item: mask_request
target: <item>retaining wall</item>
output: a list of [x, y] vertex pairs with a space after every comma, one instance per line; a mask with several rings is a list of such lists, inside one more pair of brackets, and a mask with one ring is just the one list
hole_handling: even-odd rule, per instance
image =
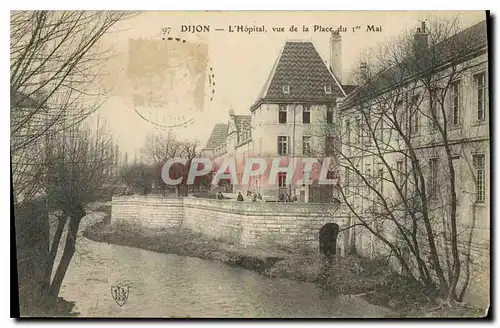
[[292, 247], [309, 246], [317, 247], [318, 243], [319, 230], [325, 223], [333, 222], [338, 224], [342, 227], [348, 224], [348, 217], [337, 214], [333, 209], [332, 205], [288, 203], [264, 203], [238, 202], [230, 200], [218, 200], [195, 198], [171, 199], [164, 199], [153, 196], [120, 196], [113, 198], [112, 213], [111, 221], [132, 223], [144, 226], [160, 228], [187, 228], [214, 238], [225, 240], [233, 243], [254, 246], [283, 245]]

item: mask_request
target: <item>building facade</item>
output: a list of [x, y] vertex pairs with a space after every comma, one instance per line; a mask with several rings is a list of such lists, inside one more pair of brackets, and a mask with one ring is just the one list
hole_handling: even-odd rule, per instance
[[[311, 42], [305, 41], [287, 41], [281, 51], [256, 101], [249, 109], [251, 115], [235, 115], [231, 110], [229, 123], [225, 127], [219, 124], [215, 127], [203, 153], [208, 156], [221, 159], [225, 156], [235, 156], [238, 164], [242, 164], [250, 157], [267, 158], [269, 163], [275, 158], [279, 157], [283, 158], [282, 165], [287, 166], [292, 160], [296, 162], [295, 174], [301, 170], [301, 158], [323, 158], [332, 156], [331, 150], [335, 141], [335, 120], [337, 104], [346, 94], [340, 80], [335, 75], [341, 76], [341, 38], [339, 34], [333, 34], [330, 40], [331, 52], [331, 59], [338, 63], [330, 66], [337, 70], [337, 75], [323, 60]], [[268, 176], [270, 165], [266, 174], [251, 179], [248, 186], [235, 185], [234, 191], [259, 191], [264, 199], [275, 200], [282, 194], [295, 195], [300, 202], [331, 200], [331, 185], [330, 196], [323, 196], [320, 188], [314, 185], [310, 186], [287, 179], [291, 171], [278, 173], [275, 183], [269, 183]], [[222, 137], [224, 128], [227, 128], [226, 139]], [[241, 181], [242, 172], [238, 171], [238, 180]]]
[[[452, 232], [456, 228], [462, 265], [469, 267], [471, 288], [468, 296], [477, 304], [488, 304], [490, 227], [490, 196], [489, 192], [490, 170], [490, 146], [488, 80], [489, 72], [486, 22], [484, 21], [432, 45], [424, 22], [415, 34], [413, 47], [397, 65], [389, 66], [380, 73], [372, 75], [365, 66], [365, 83], [349, 95], [340, 106], [338, 121], [342, 126], [342, 166], [344, 177], [342, 184], [346, 200], [355, 218], [364, 223], [363, 229], [357, 229], [355, 244], [358, 251], [365, 255], [374, 257], [388, 254], [392, 251], [400, 251], [410, 270], [418, 276], [418, 264], [411, 260], [410, 253], [421, 252], [424, 259], [432, 246], [438, 249], [440, 261], [445, 271], [449, 272], [452, 260], [450, 250]], [[406, 246], [415, 244], [401, 241], [401, 229], [408, 229], [408, 235], [418, 240], [420, 249]], [[424, 226], [424, 219], [428, 219], [436, 235], [431, 242]], [[392, 249], [373, 234], [379, 234], [397, 248]], [[467, 279], [466, 274], [461, 275], [460, 285]], [[456, 217], [456, 227], [451, 224]]]

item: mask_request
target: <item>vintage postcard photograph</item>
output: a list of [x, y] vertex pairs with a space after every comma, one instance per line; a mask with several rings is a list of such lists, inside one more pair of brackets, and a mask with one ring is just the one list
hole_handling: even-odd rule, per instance
[[490, 162], [490, 20], [488, 11], [10, 11], [10, 118], [12, 282], [13, 316], [24, 318], [447, 318], [485, 318], [490, 311]]

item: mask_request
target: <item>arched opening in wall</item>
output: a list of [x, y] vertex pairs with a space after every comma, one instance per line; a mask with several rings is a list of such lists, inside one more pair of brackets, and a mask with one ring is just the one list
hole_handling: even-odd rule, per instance
[[326, 223], [320, 230], [319, 235], [319, 239], [320, 253], [330, 259], [337, 253], [337, 240], [339, 232], [339, 225], [335, 223]]

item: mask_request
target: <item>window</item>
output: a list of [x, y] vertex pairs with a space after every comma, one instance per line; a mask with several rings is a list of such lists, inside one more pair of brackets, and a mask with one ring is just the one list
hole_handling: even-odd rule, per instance
[[284, 187], [286, 186], [286, 182], [287, 174], [286, 172], [279, 172], [278, 175], [278, 186], [280, 187]]
[[420, 94], [414, 94], [411, 99], [411, 103], [413, 107], [419, 107], [419, 104]]
[[417, 159], [413, 162], [412, 163], [412, 172], [411, 176], [413, 179], [412, 181], [414, 185], [412, 190], [415, 196], [417, 196], [418, 192], [418, 189], [420, 185], [419, 181], [417, 174], [417, 170], [420, 170], [421, 168], [419, 159]]
[[310, 105], [304, 105], [303, 108], [303, 113], [302, 122], [307, 124], [310, 123], [310, 118], [311, 112]]
[[411, 114], [410, 119], [410, 133], [413, 134], [417, 134], [419, 131], [419, 118], [418, 111], [415, 111]]
[[332, 89], [331, 85], [328, 84], [327, 86], [326, 84], [324, 88], [325, 94], [332, 94]]
[[404, 171], [403, 162], [401, 161], [397, 161], [397, 167], [396, 167], [398, 179], [399, 185], [399, 187], [402, 187], [404, 183]]
[[346, 168], [345, 171], [345, 186], [349, 186], [350, 184], [351, 173], [349, 168]]
[[359, 118], [356, 119], [356, 124], [355, 143], [359, 143], [361, 134], [361, 119]]
[[[373, 137], [371, 129], [374, 128], [370, 125], [371, 124], [364, 121], [362, 123], [362, 131], [363, 145], [367, 146], [371, 146], [373, 142]], [[370, 118], [368, 116], [367, 118], [368, 122], [371, 122]]]
[[451, 115], [452, 125], [456, 126], [460, 124], [460, 108], [461, 104], [460, 97], [460, 81], [456, 81], [451, 84]]
[[372, 127], [370, 122], [372, 122], [369, 111], [367, 109], [365, 112], [365, 117], [361, 120], [359, 120], [360, 128], [359, 126], [360, 136], [360, 141], [363, 145], [368, 146], [372, 145], [372, 140], [373, 138], [371, 133], [371, 129]]
[[346, 133], [347, 143], [349, 145], [351, 141], [351, 130], [350, 121], [348, 120], [346, 120], [345, 125], [346, 129]]
[[311, 137], [309, 136], [303, 136], [303, 154], [306, 155], [311, 155]]
[[382, 195], [383, 193], [383, 164], [379, 162], [378, 167], [377, 179], [379, 183], [379, 191]]
[[428, 122], [429, 132], [433, 132], [437, 130], [437, 125], [436, 123], [438, 119], [438, 113], [437, 109], [438, 103], [438, 98], [437, 100], [438, 95], [437, 90], [433, 89], [432, 91], [431, 89], [429, 96], [430, 96], [429, 103], [429, 115]]
[[332, 124], [334, 120], [333, 118], [334, 114], [334, 106], [328, 106], [327, 109], [327, 113], [326, 120], [328, 124]]
[[419, 95], [414, 95], [411, 100], [410, 113], [410, 133], [415, 134], [419, 133], [420, 123], [420, 115], [418, 107], [418, 103]]
[[279, 105], [279, 122], [280, 124], [285, 123], [287, 123], [287, 109], [286, 105]]
[[278, 155], [284, 155], [288, 154], [288, 136], [278, 136]]
[[485, 107], [486, 97], [486, 77], [485, 72], [483, 72], [478, 74], [474, 75], [474, 79], [476, 88], [477, 112], [477, 120], [480, 121], [484, 121], [485, 119], [485, 113], [486, 105]]
[[378, 125], [378, 134], [377, 139], [378, 137], [377, 144], [378, 142], [378, 147], [382, 147], [384, 140], [384, 122], [382, 118], [381, 118]]
[[370, 182], [371, 176], [372, 178], [371, 173], [371, 164], [365, 164], [365, 174], [368, 181]]
[[359, 189], [359, 184], [360, 186], [362, 180], [361, 178], [361, 174], [359, 165], [356, 165], [355, 168], [355, 178], [356, 188], [357, 186]]
[[366, 194], [369, 195], [370, 193], [370, 187], [372, 184], [372, 178], [371, 165], [369, 164], [365, 164], [365, 177], [368, 183], [365, 186], [366, 190]]
[[430, 199], [436, 199], [437, 197], [438, 185], [438, 159], [436, 158], [431, 158], [429, 161], [429, 193]]
[[452, 164], [454, 169], [455, 183], [456, 200], [456, 204], [459, 205], [460, 199], [461, 187], [460, 189], [461, 183], [460, 164], [460, 160], [459, 156], [453, 156], [452, 159]]
[[474, 154], [473, 157], [473, 165], [475, 170], [476, 178], [476, 203], [484, 203], [485, 201], [485, 154]]
[[288, 85], [284, 85], [283, 88], [283, 93], [286, 94], [290, 94], [290, 86]]
[[330, 136], [327, 136], [325, 142], [325, 156], [330, 156], [334, 155], [334, 151], [335, 143], [334, 145], [335, 140], [334, 137]]

